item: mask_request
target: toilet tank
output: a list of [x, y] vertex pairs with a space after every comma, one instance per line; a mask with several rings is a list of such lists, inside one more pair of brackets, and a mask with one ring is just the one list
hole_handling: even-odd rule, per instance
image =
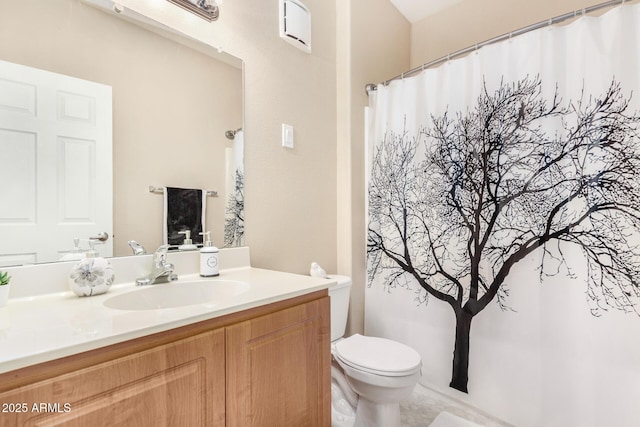
[[329, 288], [331, 321], [331, 340], [332, 342], [344, 336], [345, 332], [348, 315], [350, 294], [350, 290], [352, 282], [350, 277], [337, 275], [329, 275], [329, 277], [337, 280], [338, 284], [331, 288]]

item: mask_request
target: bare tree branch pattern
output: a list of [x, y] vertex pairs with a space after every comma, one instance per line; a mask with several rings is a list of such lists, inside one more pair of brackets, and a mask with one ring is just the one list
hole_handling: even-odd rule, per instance
[[[486, 85], [472, 110], [430, 118], [428, 127], [421, 128], [416, 135], [388, 133], [374, 155], [369, 190], [368, 268], [370, 282], [377, 274], [384, 274], [386, 286], [393, 288], [417, 283], [423, 291], [421, 303], [432, 297], [449, 304], [456, 316], [456, 335], [451, 386], [466, 393], [468, 384], [469, 336], [472, 319], [494, 299], [504, 310], [508, 309], [509, 275], [515, 265], [526, 257], [538, 256], [540, 276], [558, 275], [562, 270], [571, 275], [574, 268], [587, 268], [586, 293], [593, 316], [610, 309], [639, 314], [640, 284], [640, 115], [628, 111], [631, 95], [625, 95], [615, 78], [604, 93], [596, 97], [583, 92], [580, 99], [563, 101], [557, 87], [551, 99], [544, 99], [539, 77], [528, 77], [516, 82], [504, 83], [492, 92]], [[579, 248], [584, 256], [584, 266], [572, 265], [571, 248]]]
[[244, 175], [241, 170], [236, 170], [235, 179], [235, 185], [234, 192], [227, 200], [224, 231], [224, 247], [234, 247], [244, 245]]

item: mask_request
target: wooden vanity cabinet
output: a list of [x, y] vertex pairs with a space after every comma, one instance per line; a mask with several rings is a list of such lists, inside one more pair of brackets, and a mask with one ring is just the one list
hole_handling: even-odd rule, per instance
[[271, 314], [248, 320], [226, 328], [227, 427], [246, 427], [283, 426], [300, 427], [329, 426], [331, 409], [330, 358], [330, 334], [327, 309], [324, 302], [316, 304], [304, 304]]
[[102, 348], [6, 373], [0, 375], [0, 426], [192, 426], [215, 427], [230, 426], [327, 427], [331, 425], [329, 296], [325, 290], [314, 293]]
[[6, 412], [0, 414], [0, 425], [23, 426], [121, 426], [125, 425], [140, 426], [186, 425], [201, 426], [224, 426], [225, 383], [224, 349], [224, 330], [218, 329], [81, 369], [23, 386], [0, 394], [0, 400]]

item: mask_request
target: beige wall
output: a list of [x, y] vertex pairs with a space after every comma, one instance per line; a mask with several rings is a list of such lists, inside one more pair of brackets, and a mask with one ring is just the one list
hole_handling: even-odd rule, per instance
[[[312, 11], [313, 54], [308, 55], [279, 40], [277, 28], [278, 1], [236, 0], [223, 3], [219, 22], [207, 24], [168, 5], [150, 1], [121, 0], [123, 4], [244, 59], [245, 63], [245, 109], [247, 190], [247, 243], [251, 248], [253, 266], [307, 273], [311, 261], [318, 261], [327, 271], [350, 275], [354, 281], [349, 333], [362, 332], [365, 276], [364, 171], [364, 107], [369, 102], [363, 88], [366, 83], [381, 81], [406, 69], [409, 65], [410, 25], [387, 0], [359, 0], [330, 2], [314, 0], [303, 1]], [[296, 148], [292, 151], [280, 148], [280, 123], [288, 123], [295, 127]]]
[[[246, 242], [250, 248], [254, 266], [307, 274], [311, 261], [317, 261], [329, 271], [336, 271], [336, 58], [335, 3], [315, 0], [305, 1], [312, 13], [313, 53], [309, 55], [281, 40], [278, 34], [278, 0], [234, 0], [223, 3], [219, 21], [209, 23], [165, 1], [141, 0], [121, 0], [122, 4], [243, 59], [245, 64]], [[292, 151], [281, 147], [281, 123], [294, 125], [295, 147]]]
[[503, 34], [570, 12], [601, 3], [599, 0], [539, 0], [535, 1], [525, 0], [465, 0], [445, 10], [414, 23], [411, 30], [411, 68], [447, 55], [454, 52]]
[[[224, 131], [242, 126], [242, 70], [185, 47], [76, 0], [26, 0], [18, 2], [0, 0], [3, 12], [0, 16], [0, 38], [6, 42], [0, 43], [0, 59], [113, 86], [114, 222], [113, 237], [115, 255], [131, 255], [127, 240], [135, 239], [151, 250], [162, 244], [163, 196], [147, 192], [149, 185], [205, 188], [218, 191], [221, 197], [208, 199], [207, 223], [215, 243], [222, 246], [225, 203], [225, 149], [232, 145], [224, 136]], [[70, 237], [68, 244], [69, 250], [74, 246]]]
[[353, 281], [348, 329], [348, 334], [362, 333], [364, 325], [364, 292], [366, 284], [366, 267], [365, 263], [366, 245], [364, 162], [364, 109], [368, 104], [368, 98], [364, 88], [367, 83], [378, 83], [407, 69], [409, 65], [410, 24], [387, 0], [352, 0], [338, 2], [338, 13], [339, 55], [337, 71], [338, 75], [338, 163], [339, 167], [338, 180], [338, 264], [340, 273], [351, 276]]

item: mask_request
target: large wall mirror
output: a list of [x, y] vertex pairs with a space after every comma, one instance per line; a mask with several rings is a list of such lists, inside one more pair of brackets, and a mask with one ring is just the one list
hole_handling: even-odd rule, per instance
[[[238, 246], [243, 244], [243, 67], [241, 60], [173, 32], [126, 10], [114, 11], [109, 0], [0, 0], [0, 69], [9, 74], [0, 75], [0, 190], [0, 266], [57, 261], [74, 248], [74, 238], [80, 238], [80, 247], [87, 248], [85, 240], [107, 231], [110, 240], [95, 248], [105, 256], [132, 255], [128, 241], [135, 240], [152, 252], [163, 243], [164, 199], [161, 188], [170, 187], [203, 189], [217, 194], [206, 198], [206, 226], [215, 245], [221, 247]], [[51, 108], [41, 105], [47, 91], [25, 79], [40, 72], [63, 86], [51, 99]], [[19, 128], [49, 110], [53, 118], [42, 118], [38, 124], [44, 133]], [[99, 136], [110, 138], [111, 149], [103, 152], [89, 130], [97, 127]], [[94, 99], [66, 83], [93, 86], [101, 95]], [[42, 148], [47, 129], [51, 130], [51, 149]], [[111, 111], [110, 124], [103, 125], [102, 110]], [[51, 240], [58, 245], [49, 251], [40, 250]], [[79, 133], [68, 133], [67, 129], [75, 126]]]

